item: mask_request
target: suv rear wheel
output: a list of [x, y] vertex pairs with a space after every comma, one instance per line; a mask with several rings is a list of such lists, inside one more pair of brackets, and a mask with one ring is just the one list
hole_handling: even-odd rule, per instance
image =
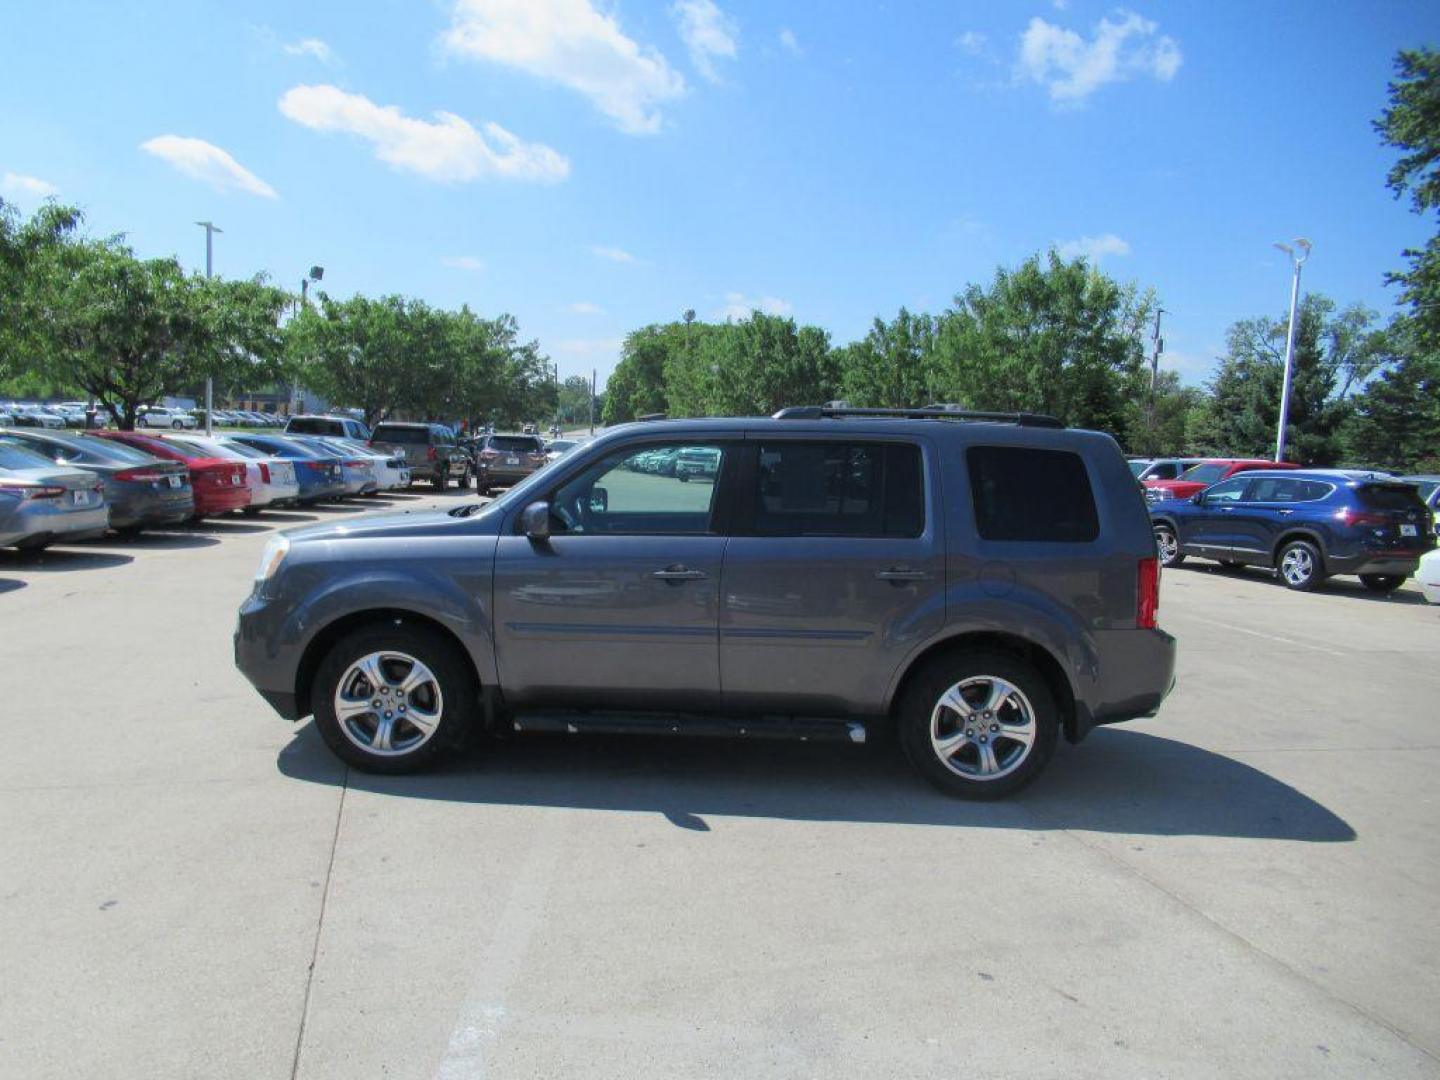
[[1385, 594], [1392, 593], [1402, 586], [1407, 577], [1402, 575], [1362, 574], [1360, 580], [1366, 589], [1373, 592]]
[[1009, 795], [1029, 783], [1043, 770], [1055, 748], [1060, 717], [1049, 687], [1034, 667], [1005, 653], [985, 651], [950, 655], [932, 662], [908, 687], [899, 708], [899, 735], [908, 759], [924, 777], [944, 793], [970, 799], [994, 799]]
[[444, 491], [448, 484], [448, 466], [442, 463], [437, 472], [432, 475], [432, 484], [436, 490]]
[[1317, 547], [1308, 541], [1297, 540], [1289, 542], [1281, 549], [1277, 565], [1278, 579], [1288, 588], [1298, 591], [1310, 591], [1322, 583], [1326, 576], [1321, 554]]
[[317, 726], [331, 750], [352, 766], [368, 772], [401, 773], [419, 770], [435, 760], [476, 713], [477, 700], [473, 674], [452, 645], [434, 631], [404, 624], [389, 623], [359, 629], [339, 641], [322, 661], [314, 679], [311, 704]]

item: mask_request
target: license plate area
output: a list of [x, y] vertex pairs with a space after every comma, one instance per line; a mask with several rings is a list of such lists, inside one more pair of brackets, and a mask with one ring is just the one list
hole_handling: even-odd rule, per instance
[[1401, 524], [1399, 527], [1399, 535], [1403, 537], [1416, 537], [1418, 534], [1418, 527], [1413, 524]]

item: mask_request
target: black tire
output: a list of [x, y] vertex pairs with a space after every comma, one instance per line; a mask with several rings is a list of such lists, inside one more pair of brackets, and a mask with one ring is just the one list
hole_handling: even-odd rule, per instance
[[1363, 574], [1359, 578], [1363, 586], [1369, 591], [1382, 594], [1392, 593], [1401, 587], [1407, 579], [1407, 575]]
[[447, 472], [443, 468], [432, 476], [432, 484], [435, 489], [439, 491], [443, 491], [447, 488], [448, 477]]
[[[1055, 749], [1060, 725], [1060, 715], [1046, 680], [1027, 662], [1000, 651], [953, 652], [930, 661], [909, 683], [898, 704], [897, 727], [899, 739], [912, 766], [933, 785], [948, 795], [975, 800], [994, 800], [1013, 794], [1035, 779], [1044, 769]], [[975, 738], [963, 741], [949, 757], [954, 766], [947, 764], [932, 741], [932, 720], [943, 694], [968, 680], [978, 680], [974, 689], [985, 693], [985, 679], [1002, 680], [1018, 691], [1028, 707], [1031, 741], [1024, 755], [994, 780], [962, 775], [966, 769], [978, 768], [981, 759], [979, 743], [993, 736], [984, 731], [987, 721], [977, 724]], [[1007, 721], [1015, 722], [1026, 713], [1021, 702], [1011, 694], [994, 715], [991, 733]], [[1012, 756], [1022, 745], [1001, 734], [989, 745], [992, 756], [1002, 746]], [[956, 729], [948, 734], [959, 737], [963, 728], [958, 715], [951, 713]]]
[[254, 505], [242, 508], [242, 514], [246, 516], [255, 516], [259, 514], [264, 507]]
[[1304, 540], [1296, 540], [1288, 543], [1282, 548], [1276, 561], [1277, 581], [1294, 591], [1312, 591], [1325, 581], [1326, 574], [1322, 555], [1316, 545]]
[[140, 417], [135, 422], [135, 428], [145, 428], [149, 426], [144, 417]]
[[676, 478], [681, 482], [684, 483], [688, 482], [689, 478], [689, 474], [676, 474]]
[[184, 426], [180, 420], [176, 420], [172, 422], [172, 429], [177, 430], [182, 430]]
[[144, 524], [134, 524], [118, 528], [115, 531], [118, 537], [127, 540], [133, 539], [141, 535], [144, 528]]
[[[332, 751], [346, 763], [365, 772], [392, 774], [415, 772], [432, 764], [447, 750], [461, 744], [469, 726], [479, 714], [477, 686], [473, 669], [454, 644], [434, 630], [391, 620], [360, 628], [339, 640], [321, 662], [314, 677], [310, 703], [317, 728]], [[352, 665], [365, 656], [382, 652], [404, 653], [428, 667], [439, 687], [440, 715], [432, 734], [410, 751], [385, 756], [366, 749], [348, 735], [336, 715], [334, 699]], [[355, 720], [362, 729], [372, 720], [378, 726], [379, 718], [373, 715]], [[402, 731], [402, 721], [396, 719], [393, 731]]]
[[1161, 524], [1154, 527], [1157, 550], [1162, 567], [1174, 567], [1182, 564], [1186, 557], [1179, 547], [1178, 540], [1173, 528], [1166, 524]]

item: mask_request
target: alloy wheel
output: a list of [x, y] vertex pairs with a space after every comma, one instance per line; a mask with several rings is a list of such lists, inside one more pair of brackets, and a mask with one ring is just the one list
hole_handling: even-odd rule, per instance
[[429, 740], [438, 728], [443, 714], [443, 697], [437, 677], [424, 663], [407, 653], [386, 650], [371, 653], [353, 662], [339, 679], [333, 700], [335, 715], [339, 728], [348, 740], [369, 754], [396, 757], [411, 753]]
[[1313, 577], [1315, 569], [1314, 560], [1311, 554], [1307, 549], [1298, 546], [1287, 549], [1282, 558], [1280, 572], [1287, 583], [1292, 586], [1304, 585]]
[[968, 678], [952, 686], [941, 694], [932, 711], [930, 722], [930, 741], [935, 754], [949, 770], [966, 779], [982, 781], [996, 780], [1015, 772], [1031, 753], [1038, 732], [1034, 709], [1026, 695], [1014, 684], [997, 676], [980, 675]]

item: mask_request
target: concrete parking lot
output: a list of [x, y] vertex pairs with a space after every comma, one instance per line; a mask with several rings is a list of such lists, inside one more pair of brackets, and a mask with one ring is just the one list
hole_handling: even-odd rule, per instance
[[[1102, 731], [1060, 753], [1041, 782], [1008, 804], [950, 802], [913, 777], [892, 747], [530, 737], [417, 778], [347, 774], [310, 729], [278, 720], [232, 667], [230, 629], [270, 529], [364, 512], [351, 506], [216, 522], [186, 532], [23, 555], [0, 551], [0, 664], [9, 691], [0, 777], [0, 1073], [7, 1077], [1197, 1077], [1440, 1076], [1440, 733], [1440, 616], [1411, 586], [1385, 600], [1343, 581], [1314, 596], [1289, 593], [1258, 572], [1226, 574], [1201, 563], [1165, 573], [1160, 621], [1180, 639], [1179, 685], [1159, 718]], [[410, 509], [475, 497], [455, 492], [370, 501]]]

